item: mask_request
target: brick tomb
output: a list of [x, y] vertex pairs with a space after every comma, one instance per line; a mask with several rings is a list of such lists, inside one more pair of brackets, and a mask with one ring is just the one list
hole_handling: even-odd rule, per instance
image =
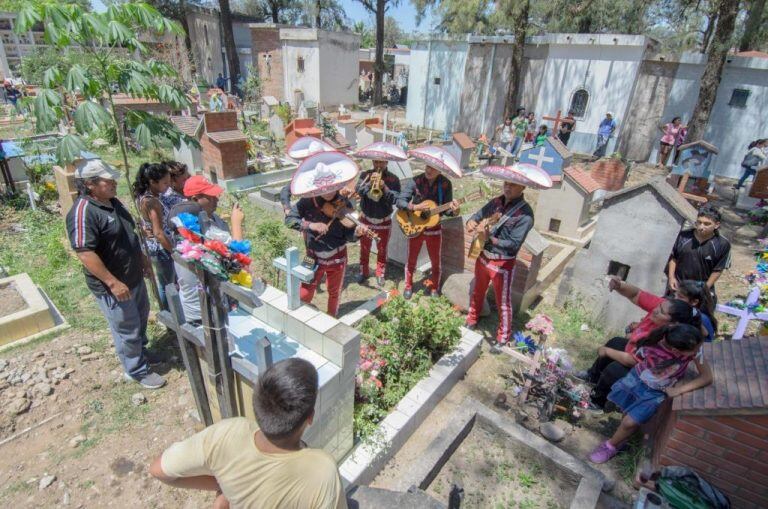
[[203, 127], [200, 139], [204, 174], [215, 182], [233, 179], [248, 175], [247, 162], [247, 138], [240, 130], [237, 123], [237, 113], [233, 111], [225, 112], [206, 112], [203, 118]]
[[714, 375], [713, 385], [676, 398], [659, 412], [651, 426], [655, 429], [652, 456], [654, 466], [679, 465], [690, 467], [728, 495], [733, 507], [746, 508], [768, 508], [768, 409], [768, 340], [744, 339], [745, 340], [708, 343], [703, 346], [703, 355], [710, 364]]

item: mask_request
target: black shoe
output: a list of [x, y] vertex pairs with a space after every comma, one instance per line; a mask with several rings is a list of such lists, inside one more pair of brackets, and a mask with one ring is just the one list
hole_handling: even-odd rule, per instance
[[435, 297], [439, 297], [439, 292], [436, 290], [432, 290], [430, 293], [430, 297], [437, 298]]
[[477, 323], [470, 323], [467, 321], [465, 321], [464, 326], [466, 328], [470, 330], [476, 330], [477, 326]]
[[410, 300], [413, 294], [412, 290], [410, 289], [406, 289], [405, 291], [404, 289], [403, 295], [404, 299], [409, 300]]
[[362, 284], [366, 283], [369, 277], [370, 276], [365, 275], [361, 273], [362, 274], [358, 274], [356, 281], [357, 283], [362, 285]]
[[502, 352], [501, 345], [498, 341], [494, 340], [491, 342], [490, 353], [496, 355], [503, 353]]
[[385, 278], [382, 276], [377, 276], [376, 279], [376, 283], [379, 288], [383, 288], [385, 284]]

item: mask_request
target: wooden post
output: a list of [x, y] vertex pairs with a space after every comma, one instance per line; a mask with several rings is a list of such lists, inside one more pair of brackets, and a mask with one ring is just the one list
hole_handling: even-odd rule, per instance
[[[178, 292], [174, 284], [169, 284], [166, 288], [166, 294], [170, 311], [161, 311], [158, 316], [163, 323], [175, 332], [187, 374], [191, 385], [199, 416], [206, 426], [213, 424], [213, 420], [205, 386], [197, 349], [185, 338], [182, 329], [186, 324]], [[166, 312], [171, 319], [170, 323], [163, 318]]]

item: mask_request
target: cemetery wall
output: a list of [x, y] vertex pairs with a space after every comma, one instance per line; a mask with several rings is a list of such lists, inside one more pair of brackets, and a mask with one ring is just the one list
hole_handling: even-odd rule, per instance
[[220, 25], [218, 14], [213, 11], [194, 9], [187, 12], [187, 20], [189, 28], [189, 34], [196, 63], [198, 75], [204, 78], [208, 84], [214, 84], [219, 72], [223, 74], [223, 65]]
[[[730, 56], [723, 71], [722, 79], [711, 115], [711, 120], [704, 138], [720, 150], [714, 162], [714, 174], [738, 179], [742, 171], [740, 163], [747, 150], [748, 143], [768, 132], [768, 120], [761, 110], [768, 102], [768, 59], [748, 58]], [[662, 118], [666, 122], [675, 116], [682, 116], [684, 123], [689, 121], [697, 99], [701, 77], [703, 75], [705, 60], [704, 56], [685, 54], [681, 60], [666, 102]], [[749, 91], [746, 107], [730, 104], [735, 88]], [[654, 162], [658, 149], [658, 138], [652, 145], [651, 157]]]
[[518, 105], [527, 109], [531, 109], [536, 103], [538, 96], [540, 90], [549, 50], [548, 46], [535, 46], [527, 45], [524, 54], [522, 75], [519, 83], [520, 89]]
[[448, 126], [452, 130], [465, 132], [474, 137], [484, 133], [490, 137], [493, 133], [495, 126], [501, 123], [503, 117], [506, 98], [506, 94], [501, 92], [507, 90], [511, 68], [511, 63], [513, 46], [508, 43], [470, 44], [464, 71], [464, 82], [474, 86], [466, 86], [461, 90], [460, 103], [460, 114], [454, 126]]
[[[553, 115], [559, 110], [568, 111], [573, 93], [582, 88], [589, 92], [589, 100], [583, 117], [577, 117], [577, 126], [569, 141], [570, 151], [591, 153], [595, 146], [598, 126], [608, 111], [612, 111], [617, 122], [616, 136], [620, 136], [626, 127], [625, 119], [645, 49], [644, 45], [611, 46], [601, 45], [588, 46], [584, 45], [555, 45], [550, 45], [535, 107], [529, 105], [528, 108], [536, 112], [538, 120], [543, 115]], [[613, 145], [608, 145], [609, 154]]]
[[[283, 81], [283, 64], [282, 49], [279, 37], [279, 27], [275, 25], [254, 25], [251, 28], [253, 64], [258, 70], [262, 85], [262, 96], [272, 96], [282, 101], [284, 92]], [[269, 63], [267, 63], [266, 55], [270, 56]]]
[[[298, 110], [300, 104], [296, 103], [295, 92], [299, 89], [303, 94], [304, 100], [318, 103], [320, 99], [320, 53], [317, 41], [307, 40], [295, 40], [285, 41], [283, 35], [286, 30], [281, 30], [281, 38], [283, 42], [284, 89], [281, 95], [285, 100], [289, 101], [294, 109]], [[300, 59], [303, 59], [303, 71], [300, 70]]]
[[411, 51], [411, 62], [408, 89], [408, 106], [405, 119], [411, 124], [439, 130], [452, 129], [459, 117], [461, 93], [464, 86], [465, 66], [469, 44], [465, 41], [434, 40], [436, 41], [417, 41]]
[[337, 107], [341, 104], [348, 106], [358, 103], [359, 67], [357, 57], [360, 44], [360, 35], [345, 33], [333, 33], [321, 32], [319, 36], [320, 47], [319, 98], [320, 105], [325, 108], [332, 107]]
[[641, 65], [636, 89], [632, 99], [628, 114], [624, 121], [631, 130], [631, 135], [621, 137], [618, 150], [625, 159], [636, 161], [648, 161], [653, 147], [660, 139], [659, 124], [671, 120], [662, 117], [666, 105], [666, 101], [671, 89], [679, 65], [674, 62], [668, 62], [645, 60]]

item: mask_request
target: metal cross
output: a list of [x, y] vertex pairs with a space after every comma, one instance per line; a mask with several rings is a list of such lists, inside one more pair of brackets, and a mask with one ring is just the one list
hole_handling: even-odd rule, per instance
[[288, 305], [289, 309], [294, 310], [301, 306], [299, 288], [301, 282], [310, 283], [314, 276], [314, 271], [302, 266], [299, 259], [299, 250], [295, 247], [289, 247], [285, 252], [285, 257], [280, 257], [273, 260], [273, 266], [286, 273], [286, 286], [288, 298]]

